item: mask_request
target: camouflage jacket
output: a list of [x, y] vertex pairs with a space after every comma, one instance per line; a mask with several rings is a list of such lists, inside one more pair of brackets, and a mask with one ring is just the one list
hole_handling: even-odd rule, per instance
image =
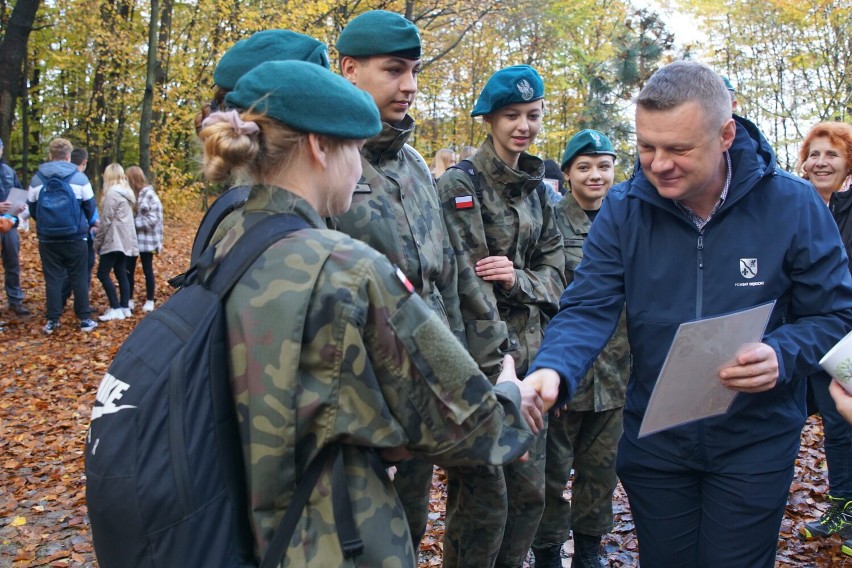
[[252, 520], [258, 555], [264, 552], [304, 469], [321, 448], [334, 441], [344, 444], [344, 458], [354, 516], [366, 546], [363, 555], [344, 561], [337, 539], [330, 495], [331, 471], [324, 471], [299, 521], [283, 566], [384, 566], [415, 567], [416, 559], [404, 513], [387, 475], [370, 467], [371, 453], [380, 448], [407, 447], [413, 455], [440, 465], [502, 464], [520, 457], [534, 440], [518, 410], [520, 393], [513, 384], [492, 388], [471, 357], [443, 323], [411, 289], [405, 278], [383, 255], [344, 234], [326, 228], [324, 220], [302, 199], [280, 188], [255, 186], [233, 227], [218, 244], [223, 251], [265, 214], [293, 211], [313, 227], [300, 230], [270, 247], [243, 275], [226, 300], [226, 309], [231, 379], [241, 431]]
[[458, 284], [453, 252], [441, 214], [432, 176], [422, 157], [406, 142], [414, 128], [414, 121], [407, 115], [401, 129], [384, 122], [382, 133], [367, 141], [362, 151], [363, 175], [356, 188], [349, 211], [341, 216], [330, 221], [328, 225], [366, 243], [386, 256], [405, 273], [419, 294], [448, 324], [455, 335], [463, 342], [464, 334], [458, 303]]
[[[438, 183], [438, 191], [446, 224], [455, 253], [458, 266], [459, 295], [468, 348], [486, 375], [493, 377], [499, 372], [502, 353], [512, 353], [519, 377], [524, 375], [541, 342], [544, 327], [558, 308], [559, 297], [564, 288], [564, 256], [561, 236], [556, 225], [552, 205], [542, 202], [536, 189], [543, 176], [543, 162], [527, 153], [520, 156], [519, 171], [510, 168], [496, 155], [490, 134], [471, 160], [479, 177], [482, 199], [480, 204], [470, 175], [462, 170], [451, 168], [442, 175]], [[502, 286], [484, 281], [475, 274], [475, 262], [488, 256], [505, 256], [513, 262], [516, 272], [516, 284], [511, 290], [505, 291]]]
[[[568, 406], [569, 410], [599, 412], [623, 407], [625, 402], [625, 392], [630, 373], [631, 362], [626, 325], [626, 315], [623, 311], [620, 319], [612, 337], [582, 381], [578, 385]], [[563, 237], [565, 256], [565, 274], [568, 285], [574, 280], [574, 271], [581, 262], [583, 255], [582, 248], [591, 227], [591, 220], [573, 196], [568, 192], [561, 201], [554, 206], [557, 224]]]

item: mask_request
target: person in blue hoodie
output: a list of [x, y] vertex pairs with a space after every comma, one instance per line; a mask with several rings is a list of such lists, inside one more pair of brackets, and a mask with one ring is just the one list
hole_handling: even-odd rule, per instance
[[[729, 95], [721, 78], [705, 64], [679, 60], [656, 71], [637, 97], [636, 124], [639, 163], [631, 178], [610, 191], [588, 236], [575, 279], [562, 295], [559, 312], [551, 322], [527, 380], [561, 377], [563, 390], [573, 391], [612, 334], [625, 304], [633, 364], [624, 412], [624, 434], [619, 443], [616, 471], [627, 493], [638, 537], [642, 568], [679, 567], [773, 568], [777, 541], [806, 414], [806, 377], [817, 370], [820, 357], [852, 328], [852, 285], [846, 255], [828, 210], [806, 182], [779, 169], [773, 152], [759, 130], [747, 120], [732, 115]], [[638, 438], [639, 425], [679, 324], [748, 308], [776, 300], [762, 343], [744, 346], [718, 374], [721, 385], [738, 393], [727, 413]]]
[[[56, 138], [49, 143], [49, 161], [40, 165], [28, 188], [28, 206], [31, 217], [35, 220], [46, 291], [46, 323], [42, 330], [47, 334], [52, 334], [59, 326], [59, 321], [63, 306], [62, 289], [66, 274], [70, 281], [74, 297], [74, 310], [79, 320], [79, 330], [90, 333], [98, 325], [90, 318], [88, 256], [87, 240], [90, 228], [94, 222], [95, 204], [93, 189], [88, 178], [70, 161], [72, 146], [68, 139]], [[40, 219], [41, 205], [39, 201], [40, 194], [51, 178], [59, 178], [67, 181], [77, 201], [77, 207], [73, 208], [79, 218], [70, 223], [68, 231], [61, 234], [56, 228], [48, 226], [48, 219]]]

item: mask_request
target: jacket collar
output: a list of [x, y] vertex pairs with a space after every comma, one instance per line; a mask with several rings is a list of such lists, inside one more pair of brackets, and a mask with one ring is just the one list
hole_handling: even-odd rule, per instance
[[292, 212], [303, 218], [314, 228], [326, 228], [325, 221], [305, 199], [285, 189], [270, 185], [254, 185], [244, 206], [244, 211], [246, 215], [253, 213], [262, 212], [267, 214], [272, 213]]
[[413, 131], [415, 126], [414, 120], [407, 114], [402, 121], [396, 125], [392, 125], [386, 122], [382, 122], [382, 131], [377, 135], [366, 142], [362, 150], [362, 156], [370, 162], [374, 162], [383, 158], [387, 159], [396, 157], [399, 153]]
[[564, 218], [571, 227], [574, 232], [579, 235], [588, 235], [592, 224], [588, 216], [582, 206], [578, 203], [573, 195], [569, 191], [555, 207], [561, 207], [564, 213]]
[[501, 158], [497, 156], [490, 133], [472, 159], [481, 173], [484, 183], [495, 190], [499, 194], [509, 197], [524, 197], [534, 191], [544, 177], [544, 165], [541, 159], [525, 152], [519, 156], [518, 169], [514, 169], [505, 164]]

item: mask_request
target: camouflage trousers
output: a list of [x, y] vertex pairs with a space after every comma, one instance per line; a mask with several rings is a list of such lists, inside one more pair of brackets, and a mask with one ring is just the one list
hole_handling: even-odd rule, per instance
[[419, 554], [420, 544], [426, 530], [428, 518], [431, 484], [433, 472], [433, 464], [416, 458], [397, 463], [397, 470], [392, 482], [405, 513], [411, 536], [415, 555]]
[[516, 462], [502, 467], [478, 466], [447, 468], [447, 498], [443, 556], [443, 568], [520, 568], [528, 554], [544, 507], [545, 473], [545, 455], [547, 432], [546, 426], [539, 434], [529, 451], [529, 459], [525, 462]]
[[[533, 544], [536, 548], [567, 542], [572, 527], [578, 533], [597, 536], [610, 532], [613, 525], [612, 498], [617, 482], [615, 463], [618, 443], [623, 431], [623, 408], [600, 412], [588, 411], [574, 411], [562, 412], [559, 417], [551, 415], [546, 450], [546, 506]], [[563, 493], [569, 480], [571, 481], [571, 501], [565, 500]], [[574, 468], [573, 480], [570, 474]]]

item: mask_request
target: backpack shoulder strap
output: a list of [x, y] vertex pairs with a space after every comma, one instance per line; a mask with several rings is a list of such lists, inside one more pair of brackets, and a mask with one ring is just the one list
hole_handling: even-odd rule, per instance
[[215, 230], [226, 216], [236, 209], [242, 207], [246, 201], [252, 186], [236, 186], [230, 188], [218, 197], [207, 210], [200, 223], [192, 246], [190, 263], [194, 262], [203, 252], [208, 245]]
[[211, 260], [215, 253], [215, 247], [209, 247], [198, 261], [198, 267], [204, 275], [203, 280], [210, 290], [222, 297], [229, 291], [243, 274], [267, 248], [294, 231], [311, 227], [306, 221], [296, 215], [288, 213], [281, 213], [273, 215], [269, 215], [247, 230], [243, 236], [238, 239], [230, 250], [220, 259], [207, 265], [206, 260]]
[[472, 162], [469, 160], [465, 159], [456, 164], [449, 167], [448, 169], [457, 169], [466, 173], [471, 179], [478, 202], [481, 204], [482, 198], [482, 192], [480, 180], [478, 174], [475, 169]]
[[299, 519], [306, 504], [323, 470], [326, 466], [340, 457], [341, 449], [338, 444], [331, 444], [321, 449], [306, 469], [300, 481], [293, 494], [293, 498], [274, 533], [266, 552], [260, 564], [260, 568], [275, 568], [283, 558]]

